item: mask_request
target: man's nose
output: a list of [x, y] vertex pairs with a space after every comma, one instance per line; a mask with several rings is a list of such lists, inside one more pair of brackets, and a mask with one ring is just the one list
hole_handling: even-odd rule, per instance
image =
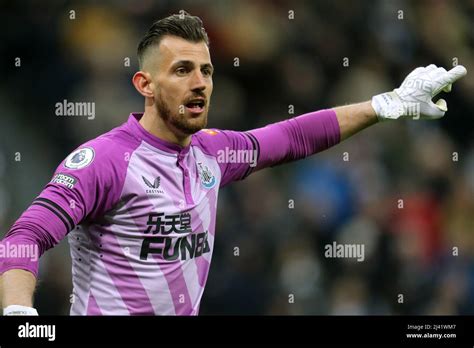
[[200, 71], [196, 71], [193, 75], [191, 83], [191, 89], [194, 90], [198, 90], [203, 91], [206, 87], [206, 81], [203, 75]]

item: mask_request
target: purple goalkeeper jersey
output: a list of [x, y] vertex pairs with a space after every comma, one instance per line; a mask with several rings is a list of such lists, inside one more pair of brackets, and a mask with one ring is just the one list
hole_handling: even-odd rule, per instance
[[[323, 110], [246, 132], [219, 130], [203, 130], [193, 135], [190, 145], [183, 147], [162, 140], [147, 132], [140, 124], [141, 113], [132, 113], [126, 123], [78, 147], [59, 165], [47, 186], [15, 223], [2, 241], [3, 245], [37, 245], [41, 255], [67, 235], [71, 250], [73, 283], [71, 315], [197, 315], [211, 263], [215, 234], [217, 199], [219, 188], [233, 181], [240, 180], [256, 170], [284, 162], [301, 158], [325, 149], [339, 142], [340, 135], [337, 119], [333, 110]], [[26, 269], [38, 277], [38, 261], [18, 255], [0, 259], [0, 274], [10, 269]]]

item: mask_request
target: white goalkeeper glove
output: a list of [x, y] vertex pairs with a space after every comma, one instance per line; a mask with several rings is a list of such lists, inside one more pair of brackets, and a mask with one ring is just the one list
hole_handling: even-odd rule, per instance
[[379, 121], [390, 119], [397, 119], [401, 117], [413, 117], [413, 119], [437, 119], [443, 117], [448, 108], [445, 99], [440, 99], [434, 104], [432, 98], [442, 91], [446, 92], [450, 92], [454, 82], [468, 73], [464, 66], [459, 65], [448, 71], [433, 64], [426, 67], [419, 67], [412, 71], [405, 79], [400, 87], [395, 89], [391, 92], [380, 94], [373, 97], [371, 103], [377, 115]]
[[10, 305], [3, 309], [3, 315], [6, 316], [38, 316], [38, 312], [35, 308], [17, 305]]

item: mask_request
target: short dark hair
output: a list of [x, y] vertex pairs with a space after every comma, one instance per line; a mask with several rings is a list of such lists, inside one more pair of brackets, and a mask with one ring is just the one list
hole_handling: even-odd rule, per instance
[[190, 14], [184, 11], [180, 11], [180, 14], [174, 14], [172, 15], [154, 22], [140, 42], [137, 49], [137, 54], [140, 68], [142, 67], [144, 54], [150, 46], [159, 44], [162, 38], [167, 35], [177, 36], [192, 42], [199, 42], [204, 41], [209, 47], [209, 38], [203, 26], [203, 22], [199, 17], [190, 15]]

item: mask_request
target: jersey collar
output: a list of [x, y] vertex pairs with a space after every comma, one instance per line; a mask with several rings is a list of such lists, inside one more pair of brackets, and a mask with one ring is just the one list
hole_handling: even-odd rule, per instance
[[144, 113], [131, 113], [127, 122], [131, 128], [134, 134], [154, 147], [167, 152], [174, 154], [181, 154], [183, 155], [189, 152], [190, 144], [184, 147], [164, 140], [157, 137], [145, 130], [139, 122]]

